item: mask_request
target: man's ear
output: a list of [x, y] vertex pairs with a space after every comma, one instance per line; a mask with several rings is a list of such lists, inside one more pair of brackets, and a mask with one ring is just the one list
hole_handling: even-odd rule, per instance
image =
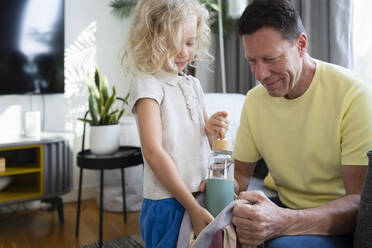
[[298, 49], [298, 51], [301, 57], [302, 57], [306, 54], [307, 50], [308, 43], [308, 39], [306, 34], [302, 32], [297, 38], [296, 41], [296, 45]]

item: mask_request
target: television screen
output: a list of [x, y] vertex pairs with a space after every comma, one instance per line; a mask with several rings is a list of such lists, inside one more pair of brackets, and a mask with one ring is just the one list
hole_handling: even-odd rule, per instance
[[32, 93], [36, 94], [59, 93], [64, 93], [64, 0], [12, 0], [10, 1], [0, 1], [0, 94], [17, 94]]

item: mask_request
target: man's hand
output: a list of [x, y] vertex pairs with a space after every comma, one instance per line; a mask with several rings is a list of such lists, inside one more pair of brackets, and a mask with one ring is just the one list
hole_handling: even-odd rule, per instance
[[239, 198], [243, 200], [247, 200], [250, 204], [238, 204], [234, 207], [233, 214], [233, 223], [236, 227], [238, 239], [242, 244], [251, 245], [258, 245], [269, 239], [279, 236], [286, 224], [286, 219], [287, 209], [280, 208], [266, 197], [262, 191], [249, 191], [240, 193]]

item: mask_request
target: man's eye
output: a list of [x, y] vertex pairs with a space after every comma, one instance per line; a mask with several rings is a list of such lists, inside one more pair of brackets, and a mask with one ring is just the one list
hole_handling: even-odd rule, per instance
[[248, 63], [252, 65], [256, 63], [256, 61], [254, 60], [248, 60]]
[[265, 58], [265, 61], [269, 62], [273, 62], [277, 61], [277, 58]]

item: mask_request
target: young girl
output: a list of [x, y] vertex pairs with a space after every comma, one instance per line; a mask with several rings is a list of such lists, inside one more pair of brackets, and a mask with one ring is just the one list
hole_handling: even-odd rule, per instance
[[191, 76], [186, 75], [182, 72], [190, 62], [206, 54], [209, 41], [210, 30], [207, 24], [208, 12], [197, 0], [140, 0], [136, 6], [127, 44], [124, 52], [123, 63], [127, 71], [134, 73], [134, 78], [131, 87], [131, 96], [129, 104], [137, 118], [144, 161], [144, 199], [140, 216], [140, 228], [146, 247], [175, 247], [182, 218], [185, 210], [189, 213], [194, 231], [196, 235], [209, 223], [213, 220], [211, 214], [196, 201], [192, 193], [198, 192], [200, 183], [206, 177], [207, 169], [207, 159], [210, 153], [210, 143], [220, 134], [224, 135], [228, 128], [227, 112], [217, 112], [208, 119], [204, 107], [202, 89], [198, 80]]

